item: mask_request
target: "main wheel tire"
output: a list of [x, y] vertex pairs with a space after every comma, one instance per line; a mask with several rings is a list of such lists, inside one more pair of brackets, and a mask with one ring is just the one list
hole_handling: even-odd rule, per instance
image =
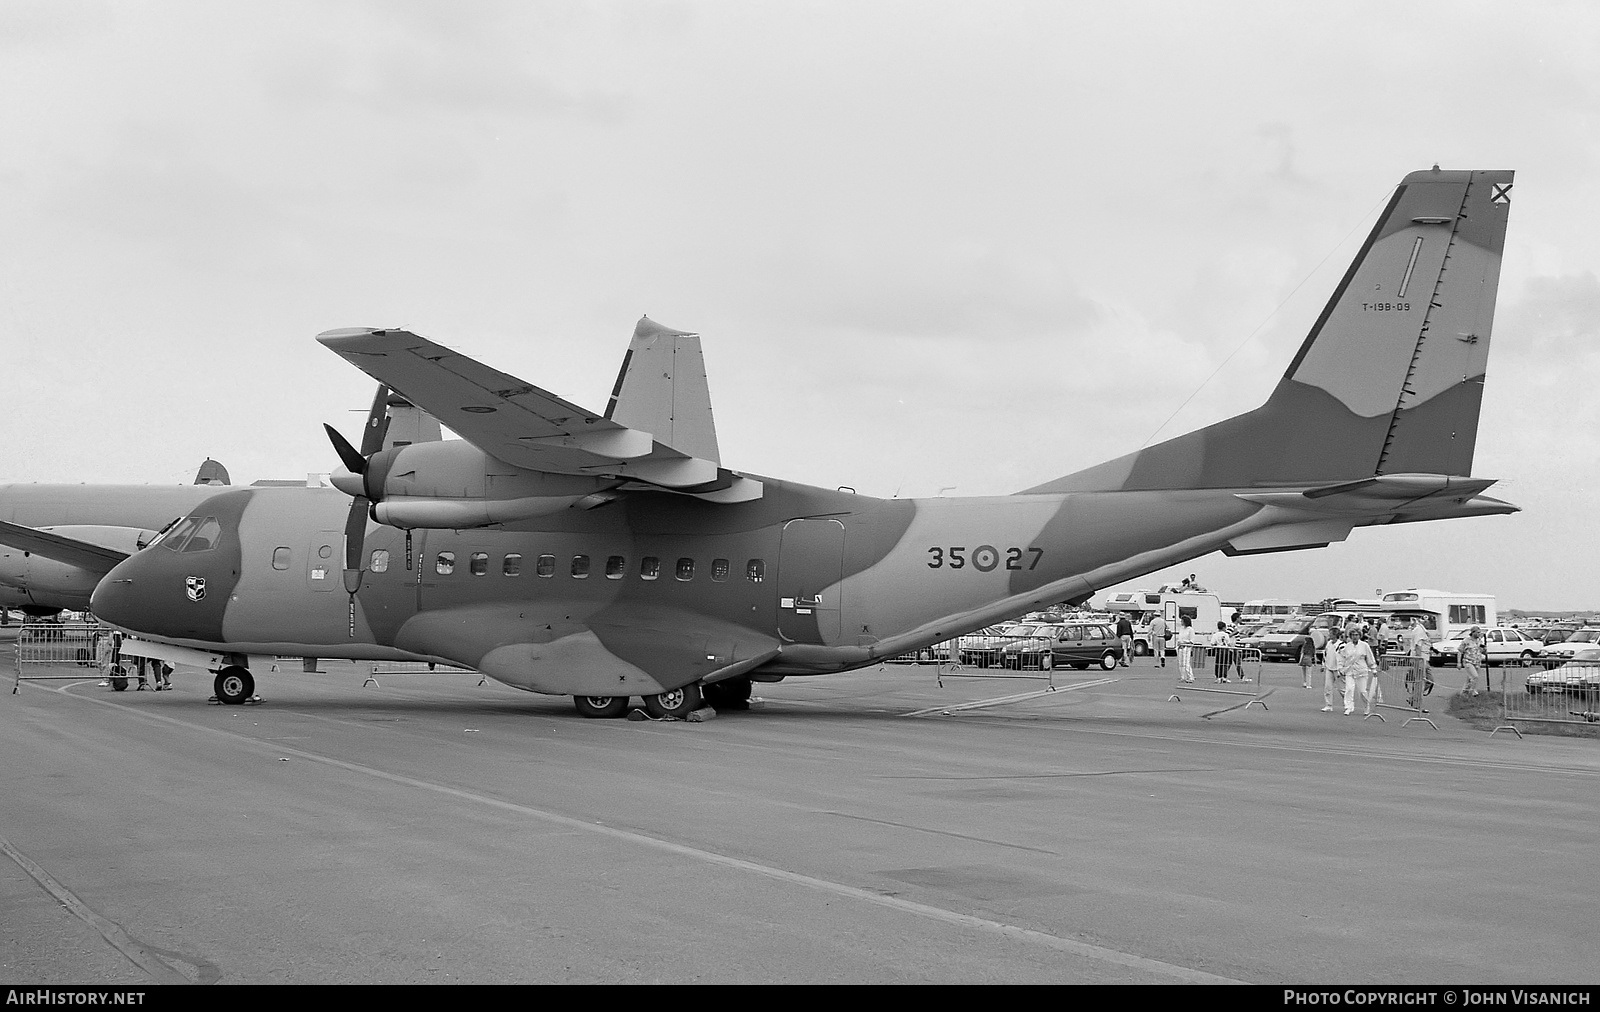
[[574, 696], [574, 704], [579, 714], [585, 718], [606, 719], [621, 717], [627, 712], [630, 700], [630, 696]]
[[1112, 670], [1116, 667], [1118, 662], [1116, 655], [1108, 651], [1101, 656], [1100, 665], [1103, 670]]
[[691, 684], [656, 695], [643, 696], [646, 711], [651, 716], [659, 719], [664, 718], [684, 719], [692, 712], [701, 708], [704, 702], [702, 690], [698, 684]]
[[217, 699], [224, 704], [233, 705], [243, 704], [254, 695], [254, 684], [253, 677], [247, 669], [236, 665], [223, 668], [217, 673], [214, 683], [214, 689]]

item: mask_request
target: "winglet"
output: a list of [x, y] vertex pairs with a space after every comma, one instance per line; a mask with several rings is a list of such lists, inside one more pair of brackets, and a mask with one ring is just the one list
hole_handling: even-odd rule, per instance
[[649, 432], [657, 441], [688, 456], [721, 463], [699, 334], [673, 330], [642, 316], [637, 325], [606, 409], [605, 417], [627, 427]]

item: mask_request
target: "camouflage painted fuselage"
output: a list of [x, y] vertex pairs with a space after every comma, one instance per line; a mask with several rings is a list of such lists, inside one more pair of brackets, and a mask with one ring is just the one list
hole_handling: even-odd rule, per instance
[[[159, 544], [112, 570], [94, 594], [96, 613], [128, 629], [198, 647], [264, 653], [367, 657], [422, 655], [471, 666], [507, 683], [540, 692], [598, 696], [646, 695], [696, 682], [845, 670], [936, 642], [1045, 604], [1086, 599], [1097, 589], [1213, 552], [1270, 552], [1329, 545], [1361, 526], [1512, 512], [1516, 508], [1479, 494], [1493, 482], [1470, 477], [1512, 173], [1431, 171], [1407, 175], [1270, 399], [1260, 408], [1009, 497], [885, 500], [727, 471], [706, 428], [679, 433], [676, 420], [696, 405], [709, 424], [695, 336], [689, 393], [638, 398], [640, 376], [660, 375], [669, 355], [618, 379], [617, 417], [600, 416], [408, 332], [359, 329], [326, 333], [320, 340], [455, 429], [471, 443], [407, 448], [352, 459], [340, 481], [350, 492], [245, 489], [207, 504], [222, 533], [202, 551]], [[514, 520], [496, 528], [417, 530], [407, 565], [406, 535], [393, 527], [367, 525], [353, 615], [343, 572], [346, 516], [358, 534], [365, 502], [399, 526], [426, 527], [419, 517]], [[633, 347], [649, 354], [653, 342], [693, 338], [642, 320]]]

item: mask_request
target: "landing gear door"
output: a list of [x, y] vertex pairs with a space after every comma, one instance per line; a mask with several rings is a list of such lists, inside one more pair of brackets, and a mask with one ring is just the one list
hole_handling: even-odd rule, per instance
[[785, 642], [823, 644], [838, 642], [841, 627], [840, 586], [842, 579], [845, 527], [840, 521], [831, 519], [798, 519], [787, 522], [782, 532], [777, 580], [779, 602], [778, 625], [780, 635]]

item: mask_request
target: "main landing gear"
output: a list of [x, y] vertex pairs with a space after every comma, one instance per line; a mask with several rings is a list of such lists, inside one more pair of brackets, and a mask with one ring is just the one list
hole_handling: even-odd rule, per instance
[[214, 687], [216, 698], [224, 704], [235, 705], [243, 704], [253, 696], [255, 687], [253, 677], [247, 668], [236, 665], [231, 665], [221, 669], [215, 676]]
[[[659, 694], [642, 697], [645, 711], [655, 719], [686, 719], [690, 713], [709, 705], [720, 711], [748, 709], [752, 688], [748, 678], [738, 678], [703, 687], [695, 683]], [[630, 696], [574, 696], [574, 704], [579, 714], [588, 718], [615, 718], [623, 716], [629, 711]]]

